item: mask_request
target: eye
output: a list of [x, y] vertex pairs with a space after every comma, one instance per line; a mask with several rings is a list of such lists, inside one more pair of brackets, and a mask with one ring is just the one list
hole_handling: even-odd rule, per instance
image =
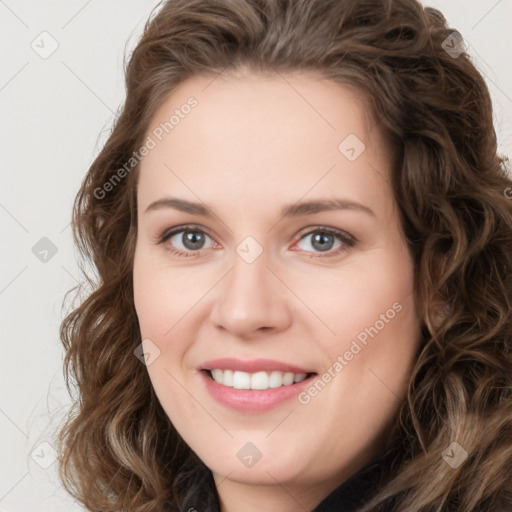
[[[298, 243], [306, 241], [300, 250], [317, 253], [313, 256], [318, 256], [320, 253], [325, 253], [327, 258], [328, 257], [334, 256], [346, 251], [355, 245], [356, 241], [353, 237], [342, 231], [323, 227], [318, 227], [318, 228], [305, 234], [301, 238]], [[320, 254], [320, 257], [324, 257], [323, 254]]]
[[193, 257], [199, 254], [200, 250], [208, 248], [205, 245], [207, 239], [212, 240], [205, 232], [198, 228], [191, 226], [182, 226], [164, 233], [160, 238], [159, 243], [166, 243], [166, 249], [179, 256], [188, 257]]
[[[350, 235], [342, 231], [331, 228], [322, 227], [318, 227], [313, 230], [303, 235], [295, 245], [302, 243], [303, 247], [298, 250], [313, 253], [310, 257], [331, 257], [336, 256], [346, 251], [356, 245], [356, 239]], [[205, 249], [212, 248], [215, 243], [208, 234], [198, 227], [192, 226], [180, 226], [164, 233], [158, 237], [158, 243], [161, 244], [165, 243], [165, 249], [180, 257], [195, 257], [200, 255], [201, 250]], [[206, 246], [208, 238], [211, 242], [211, 246]]]

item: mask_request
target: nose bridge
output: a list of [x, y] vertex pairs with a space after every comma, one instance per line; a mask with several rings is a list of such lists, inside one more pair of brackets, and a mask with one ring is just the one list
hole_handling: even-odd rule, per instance
[[270, 272], [267, 267], [268, 262], [266, 256], [260, 255], [255, 261], [249, 262], [237, 254], [233, 261], [233, 268], [231, 274], [228, 279], [223, 294], [223, 303], [231, 309], [231, 313], [238, 317], [242, 318], [252, 312], [253, 316], [259, 310], [261, 316], [271, 302], [272, 293], [275, 283], [270, 283], [269, 276]]
[[[270, 283], [269, 276], [270, 272], [267, 267], [269, 263], [267, 253], [259, 255], [254, 261], [248, 260], [238, 252], [237, 256], [233, 260], [233, 269], [230, 281], [232, 291], [243, 296], [258, 298], [258, 296], [262, 297], [268, 294], [274, 283]], [[241, 250], [241, 246], [237, 249]]]
[[[267, 253], [263, 252], [253, 260], [245, 257], [243, 251], [240, 256], [239, 247], [233, 258], [233, 264], [232, 269], [220, 287], [212, 314], [212, 320], [217, 326], [221, 326], [239, 336], [243, 336], [263, 327], [268, 328], [283, 328], [289, 320], [289, 313], [286, 303], [285, 290], [278, 289], [283, 286], [267, 267], [268, 263]], [[241, 244], [242, 249], [248, 248]]]

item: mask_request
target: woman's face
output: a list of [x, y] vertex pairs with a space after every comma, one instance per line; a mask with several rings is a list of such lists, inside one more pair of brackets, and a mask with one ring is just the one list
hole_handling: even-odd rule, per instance
[[406, 391], [419, 339], [419, 322], [413, 302], [413, 263], [399, 226], [399, 215], [390, 184], [392, 157], [379, 132], [366, 115], [363, 99], [345, 87], [304, 74], [247, 75], [196, 77], [181, 84], [159, 108], [148, 131], [138, 186], [138, 234], [134, 266], [135, 302], [151, 381], [165, 412], [183, 438], [213, 472], [221, 493], [231, 485], [282, 486], [301, 500], [321, 498], [381, 451], [387, 430]]

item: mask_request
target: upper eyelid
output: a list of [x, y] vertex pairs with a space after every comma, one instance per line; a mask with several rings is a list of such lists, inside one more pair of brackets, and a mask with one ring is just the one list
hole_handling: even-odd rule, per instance
[[211, 238], [214, 239], [213, 235], [210, 235], [207, 229], [203, 227], [193, 224], [188, 225], [176, 226], [176, 227], [163, 230], [157, 237], [158, 241], [163, 240], [175, 235], [183, 231], [199, 231], [204, 233]]

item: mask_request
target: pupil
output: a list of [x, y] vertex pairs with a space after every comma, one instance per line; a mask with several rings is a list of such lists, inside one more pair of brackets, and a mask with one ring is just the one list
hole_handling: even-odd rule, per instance
[[185, 246], [189, 249], [200, 249], [204, 243], [204, 238], [200, 232], [194, 231], [184, 232], [183, 238], [183, 242]]
[[319, 233], [318, 233], [313, 236], [313, 240], [312, 244], [315, 248], [320, 250], [321, 251], [325, 251], [329, 250], [332, 246], [333, 240], [333, 236], [331, 235], [327, 235]]

